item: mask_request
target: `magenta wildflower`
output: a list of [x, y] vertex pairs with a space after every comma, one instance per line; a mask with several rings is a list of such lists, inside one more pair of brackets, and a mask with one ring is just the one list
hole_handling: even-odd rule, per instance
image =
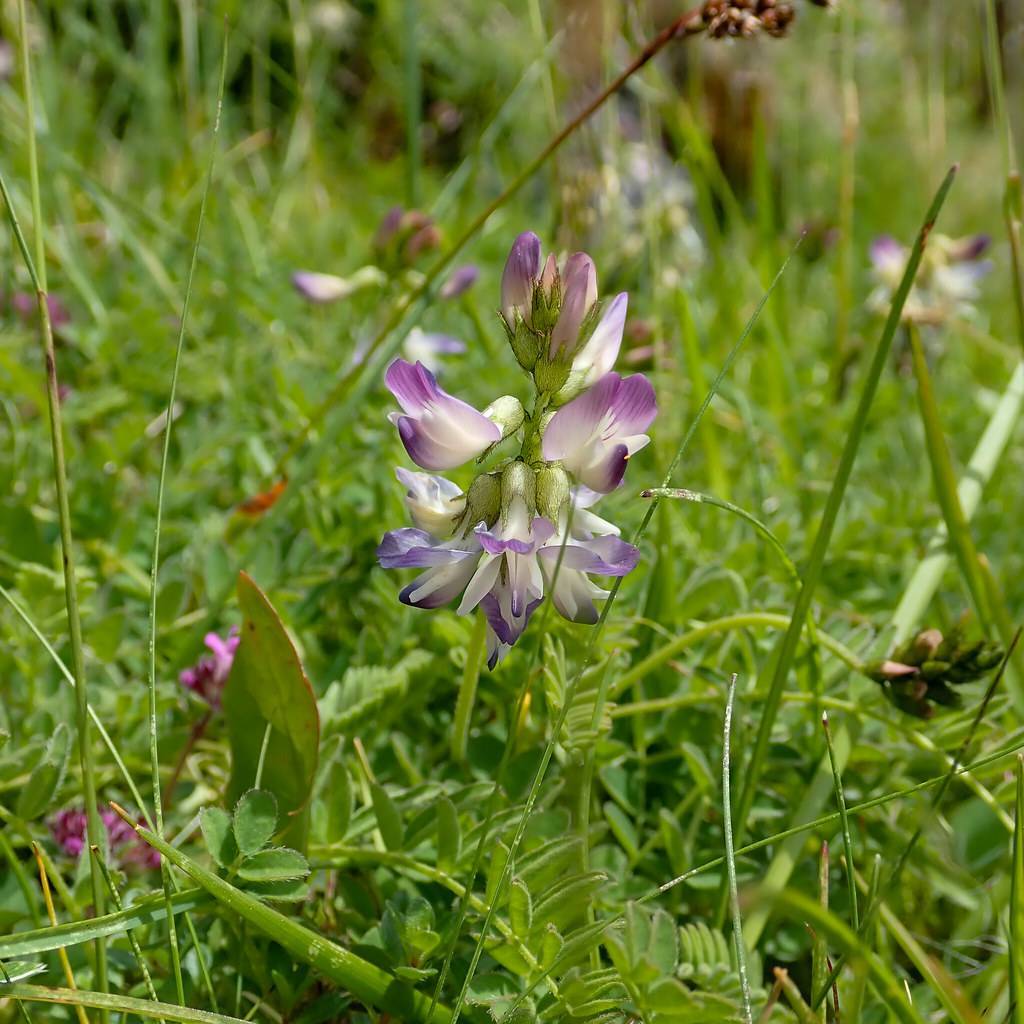
[[[138, 837], [133, 827], [111, 810], [104, 810], [99, 813], [106, 832], [108, 849], [122, 867], [132, 864], [145, 868], [157, 868], [160, 862], [160, 855]], [[83, 853], [87, 844], [87, 815], [82, 807], [65, 808], [52, 817], [48, 823], [55, 843], [66, 856], [76, 860]], [[144, 819], [138, 818], [139, 824], [144, 824]]]
[[203, 657], [193, 666], [181, 672], [179, 678], [181, 685], [194, 692], [214, 708], [219, 708], [223, 689], [229, 675], [240, 640], [237, 627], [232, 627], [227, 637], [222, 639], [216, 632], [209, 632], [204, 639], [205, 646], [212, 652], [210, 656]]

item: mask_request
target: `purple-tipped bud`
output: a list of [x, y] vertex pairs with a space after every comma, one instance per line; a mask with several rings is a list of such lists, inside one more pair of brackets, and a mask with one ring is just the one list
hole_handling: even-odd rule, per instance
[[580, 329], [585, 318], [597, 299], [597, 286], [596, 269], [592, 260], [586, 253], [576, 252], [567, 260], [564, 277], [561, 311], [551, 337], [550, 355], [553, 359], [564, 348], [571, 353], [576, 350]]
[[439, 294], [442, 299], [452, 299], [462, 295], [475, 284], [479, 276], [479, 270], [477, 266], [471, 264], [467, 264], [456, 269], [449, 277], [441, 288]]
[[529, 314], [532, 304], [532, 294], [541, 269], [541, 243], [539, 237], [532, 232], [524, 232], [517, 237], [511, 249], [504, 268], [501, 283], [501, 305], [502, 313], [510, 327], [514, 327], [516, 310], [524, 317]]
[[389, 209], [380, 223], [374, 238], [374, 244], [377, 249], [384, 249], [394, 237], [402, 225], [402, 221], [405, 211], [401, 206], [396, 205]]

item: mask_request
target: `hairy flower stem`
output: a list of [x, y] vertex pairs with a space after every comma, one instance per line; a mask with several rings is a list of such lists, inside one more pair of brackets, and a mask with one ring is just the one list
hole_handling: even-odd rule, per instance
[[[0, 176], [0, 184], [10, 224], [35, 289], [39, 316], [39, 331], [45, 366], [48, 417], [57, 501], [66, 605], [76, 699], [76, 725], [89, 843], [99, 845], [104, 834], [98, 810], [91, 742], [88, 697], [74, 555], [59, 388], [54, 343], [47, 296], [45, 250], [35, 133], [35, 124], [25, 5], [24, 0], [19, 0], [19, 35], [27, 124], [27, 135], [36, 259], [32, 258], [20, 227], [6, 183]], [[96, 984], [104, 993], [107, 989], [106, 949], [103, 940], [97, 940], [95, 951]], [[93, 864], [90, 874], [92, 897], [96, 915], [104, 913], [104, 890], [98, 870]]]

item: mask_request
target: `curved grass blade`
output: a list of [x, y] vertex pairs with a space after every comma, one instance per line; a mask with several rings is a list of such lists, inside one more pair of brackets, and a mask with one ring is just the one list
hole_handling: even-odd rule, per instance
[[[0, 960], [16, 960], [113, 935], [119, 935], [131, 929], [165, 920], [167, 910], [163, 895], [159, 894], [144, 898], [122, 911], [80, 921], [69, 922], [55, 927], [37, 929], [0, 937]], [[212, 899], [199, 889], [190, 889], [175, 894], [172, 898], [171, 912], [177, 914], [211, 905]]]
[[1009, 947], [1011, 1002], [1013, 1006], [1013, 1024], [1024, 1024], [1024, 757], [1018, 755], [1016, 770], [1016, 791], [1015, 824], [1011, 881], [1010, 922], [1010, 943]]
[[723, 819], [725, 842], [725, 852], [736, 961], [742, 992], [744, 1018], [748, 1024], [752, 1024], [752, 1006], [745, 943], [743, 935], [736, 874], [734, 840], [732, 822], [730, 762], [731, 729], [737, 677], [734, 672], [730, 680], [725, 711], [723, 731], [722, 778]]

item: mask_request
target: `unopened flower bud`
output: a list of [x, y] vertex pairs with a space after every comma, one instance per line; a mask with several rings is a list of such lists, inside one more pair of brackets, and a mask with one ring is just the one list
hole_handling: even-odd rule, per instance
[[536, 473], [523, 462], [517, 460], [510, 463], [503, 471], [501, 477], [501, 515], [503, 521], [507, 520], [510, 510], [515, 503], [522, 503], [525, 507], [527, 516], [532, 518], [536, 509]]
[[573, 355], [579, 346], [580, 330], [587, 315], [597, 300], [597, 285], [596, 270], [592, 260], [586, 253], [578, 252], [568, 258], [562, 291], [562, 302], [557, 323], [552, 331], [549, 354], [553, 360], [561, 351]]
[[508, 339], [514, 355], [522, 368], [528, 372], [532, 372], [540, 353], [540, 341], [520, 315], [514, 324], [505, 324], [508, 328]]
[[525, 419], [525, 411], [520, 401], [512, 395], [506, 395], [497, 399], [484, 409], [484, 415], [498, 425], [502, 432], [502, 439], [506, 438], [517, 431], [522, 425]]
[[479, 475], [470, 486], [466, 494], [466, 507], [463, 521], [467, 529], [471, 529], [481, 522], [491, 526], [497, 519], [501, 505], [501, 483], [499, 474], [488, 473]]
[[557, 464], [542, 467], [536, 474], [536, 498], [538, 514], [545, 517], [553, 523], [558, 524], [562, 514], [568, 505], [570, 497], [570, 479], [564, 468]]
[[517, 237], [511, 249], [504, 268], [501, 283], [501, 312], [511, 331], [516, 329], [516, 312], [521, 317], [528, 316], [532, 307], [534, 286], [540, 273], [541, 245], [539, 237], [532, 232], [524, 232]]

